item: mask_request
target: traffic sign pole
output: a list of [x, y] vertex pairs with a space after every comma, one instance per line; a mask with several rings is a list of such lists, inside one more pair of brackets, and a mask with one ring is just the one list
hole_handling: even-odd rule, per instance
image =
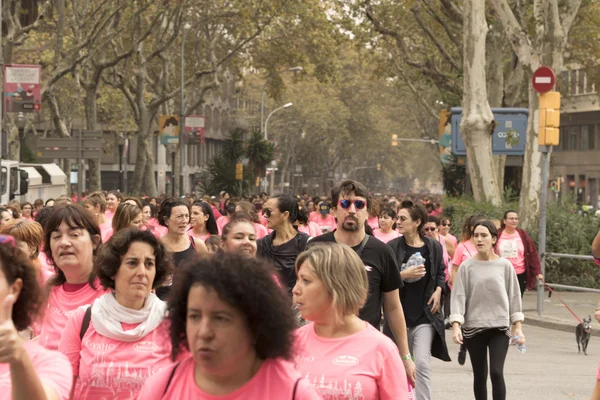
[[[548, 113], [546, 108], [538, 107], [537, 115], [538, 119], [538, 123], [534, 123], [534, 127], [538, 127], [538, 140], [543, 139], [540, 143], [539, 150], [541, 153], [541, 179], [540, 202], [539, 235], [538, 250], [540, 258], [542, 273], [545, 277], [546, 230], [548, 183], [550, 154], [552, 150], [552, 146], [548, 146], [549, 142], [546, 133], [548, 132], [547, 123], [547, 119]], [[549, 92], [554, 88], [556, 81], [556, 77], [553, 70], [547, 67], [540, 67], [534, 73], [532, 77], [532, 83], [533, 87], [540, 95], [540, 97]], [[542, 281], [537, 281], [537, 311], [540, 316], [543, 312], [544, 285]], [[551, 126], [550, 130], [555, 129]]]

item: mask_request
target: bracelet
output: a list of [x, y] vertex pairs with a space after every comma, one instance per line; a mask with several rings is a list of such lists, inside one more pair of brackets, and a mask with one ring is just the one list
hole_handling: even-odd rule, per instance
[[401, 356], [401, 358], [403, 361], [412, 360], [412, 357], [410, 353], [404, 356]]

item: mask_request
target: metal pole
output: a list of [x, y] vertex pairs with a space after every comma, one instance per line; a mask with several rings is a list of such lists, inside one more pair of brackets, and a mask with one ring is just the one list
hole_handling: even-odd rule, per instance
[[175, 184], [174, 186], [175, 178], [175, 165], [176, 151], [174, 151], [171, 153], [172, 161], [172, 170], [171, 183], [172, 187], [171, 188], [172, 195], [174, 198], [175, 194]]
[[129, 140], [127, 137], [127, 109], [128, 105], [126, 97], [124, 100], [123, 114], [124, 120], [124, 124], [123, 135], [125, 139], [125, 147], [123, 155], [124, 159], [124, 163], [123, 188], [123, 193], [128, 193], [128, 165], [129, 159], [128, 155], [129, 151]]
[[[541, 162], [541, 181], [540, 204], [539, 231], [539, 239], [538, 250], [540, 257], [542, 271], [542, 275], [545, 275], [546, 243], [546, 219], [547, 203], [549, 166], [549, 156], [552, 150], [552, 146], [540, 146], [540, 150], [542, 155]], [[544, 286], [540, 280], [537, 285], [537, 311], [540, 316], [543, 312], [543, 308]]]
[[122, 194], [123, 192], [123, 151], [124, 145], [120, 143], [118, 146], [119, 150], [119, 190]]
[[270, 186], [269, 190], [270, 196], [273, 196], [274, 194], [275, 176], [275, 169], [273, 168], [271, 172], [270, 179]]
[[[183, 140], [184, 134], [185, 119], [184, 100], [184, 60], [185, 62], [184, 53], [184, 47], [186, 36], [188, 30], [184, 26], [184, 30], [182, 36], [180, 56], [181, 56], [180, 84], [181, 85], [180, 102], [180, 112], [179, 135], [179, 153], [180, 157], [179, 168], [181, 176], [183, 177], [184, 144]], [[183, 183], [183, 179], [177, 178], [179, 181], [179, 195], [182, 196], [184, 195]]]
[[266, 142], [267, 138], [267, 135], [265, 130], [264, 119], [264, 111], [265, 91], [268, 81], [271, 77], [268, 77], [265, 82], [262, 89], [261, 94], [261, 123], [260, 128], [262, 133], [263, 131], [264, 135], [264, 139]]
[[83, 165], [82, 158], [82, 145], [83, 147], [82, 138], [82, 131], [80, 128], [78, 138], [78, 168], [77, 173], [78, 178], [77, 181], [78, 193], [81, 199], [83, 188], [83, 172], [82, 163]]

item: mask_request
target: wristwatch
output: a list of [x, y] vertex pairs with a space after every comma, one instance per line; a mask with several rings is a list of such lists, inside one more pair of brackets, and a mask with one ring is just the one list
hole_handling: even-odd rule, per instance
[[412, 360], [412, 357], [410, 353], [409, 354], [402, 356], [401, 357], [401, 358], [403, 361]]

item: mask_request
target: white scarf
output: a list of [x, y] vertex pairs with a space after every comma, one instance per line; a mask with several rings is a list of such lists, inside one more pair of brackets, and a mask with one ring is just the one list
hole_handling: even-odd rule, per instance
[[[115, 298], [113, 293], [108, 293], [95, 300], [92, 306], [91, 321], [93, 322], [94, 328], [99, 334], [114, 340], [128, 342], [135, 342], [151, 332], [159, 326], [166, 316], [167, 305], [154, 294], [150, 293], [146, 300], [143, 308], [139, 310], [130, 309], [119, 304]], [[132, 324], [140, 324], [135, 328], [124, 332], [121, 323]]]

